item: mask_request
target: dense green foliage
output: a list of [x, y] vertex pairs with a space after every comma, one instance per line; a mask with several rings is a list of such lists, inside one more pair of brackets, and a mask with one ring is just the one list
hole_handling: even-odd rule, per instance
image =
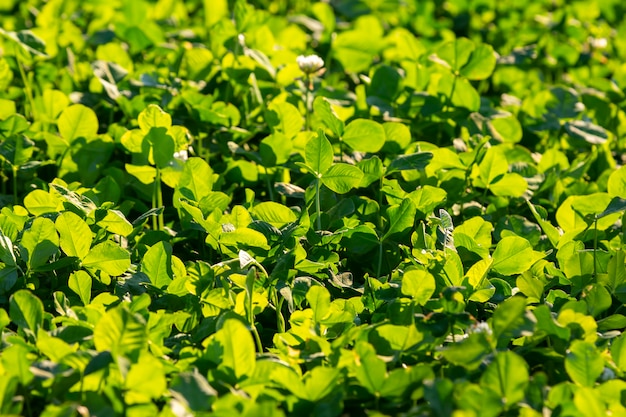
[[[527, 2], [508, 0], [339, 0], [325, 3], [305, 0], [3, 0], [0, 11], [0, 415], [87, 416], [338, 416], [343, 415], [468, 416], [597, 416], [626, 414], [626, 312], [626, 250], [623, 217], [626, 210], [626, 26], [623, 0], [543, 0]], [[326, 61], [322, 70], [300, 57], [312, 53]]]

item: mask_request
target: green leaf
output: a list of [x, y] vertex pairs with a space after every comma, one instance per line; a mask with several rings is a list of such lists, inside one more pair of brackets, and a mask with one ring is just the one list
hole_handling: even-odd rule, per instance
[[112, 241], [105, 241], [94, 246], [82, 262], [82, 266], [93, 271], [102, 271], [111, 276], [118, 276], [126, 272], [130, 265], [130, 253]]
[[626, 334], [622, 334], [616, 338], [612, 340], [610, 350], [611, 356], [617, 368], [624, 372], [626, 369]]
[[143, 317], [139, 314], [131, 312], [124, 303], [112, 308], [105, 313], [96, 324], [93, 333], [93, 340], [96, 350], [101, 352], [110, 351], [113, 357], [122, 356], [135, 360], [138, 359], [140, 353], [148, 348], [148, 338], [146, 322]]
[[316, 115], [327, 128], [332, 131], [333, 135], [338, 138], [343, 135], [345, 126], [343, 121], [339, 119], [335, 112], [332, 108], [330, 102], [324, 97], [319, 96], [315, 98], [313, 105], [314, 111]]
[[596, 380], [600, 375], [604, 368], [604, 360], [601, 354], [593, 343], [580, 340], [575, 340], [571, 344], [565, 359], [565, 369], [572, 381], [579, 385], [589, 387], [593, 386]]
[[346, 249], [356, 254], [364, 254], [378, 246], [379, 240], [375, 230], [366, 225], [359, 225], [347, 231], [344, 238], [342, 239], [342, 243]]
[[23, 204], [30, 213], [36, 216], [48, 213], [57, 213], [61, 204], [58, 198], [43, 190], [37, 189], [28, 193], [24, 199]]
[[613, 197], [607, 207], [600, 213], [597, 216], [598, 219], [608, 216], [612, 214], [618, 213], [622, 212], [626, 210], [626, 200], [619, 197]]
[[489, 131], [494, 138], [504, 143], [517, 143], [521, 141], [523, 134], [522, 126], [516, 117], [510, 113], [506, 113], [492, 118], [488, 121]]
[[203, 0], [204, 12], [205, 23], [206, 27], [211, 27], [225, 17], [229, 16], [228, 0]]
[[469, 61], [460, 69], [460, 74], [471, 80], [482, 80], [488, 78], [494, 71], [496, 64], [496, 54], [491, 45], [480, 43], [472, 52]]
[[92, 233], [89, 227], [85, 221], [77, 215], [72, 212], [67, 211], [60, 214], [55, 221], [55, 225], [60, 237], [60, 246], [66, 255], [77, 257], [81, 259], [87, 255], [91, 246], [92, 240]]
[[68, 282], [68, 287], [78, 295], [85, 306], [89, 304], [91, 299], [92, 279], [88, 273], [84, 271], [80, 270], [70, 274]]
[[465, 66], [475, 48], [474, 42], [466, 38], [457, 38], [457, 39], [447, 42], [440, 46], [436, 51], [436, 55], [430, 58], [439, 64], [449, 68], [455, 71], [459, 71], [464, 66]]
[[[0, 364], [3, 368], [3, 376], [2, 380], [9, 379], [14, 377], [24, 386], [29, 386], [34, 377], [31, 367], [33, 364], [32, 352], [30, 347], [24, 343], [25, 344], [15, 344], [3, 349], [2, 355], [0, 357]], [[2, 399], [2, 401], [6, 403], [15, 401], [12, 399]]]
[[198, 372], [197, 368], [194, 368], [193, 372], [189, 371], [181, 372], [173, 376], [170, 388], [174, 398], [183, 398], [191, 410], [196, 412], [201, 411], [208, 411], [212, 401], [218, 394], [216, 390], [210, 385], [205, 377]]
[[108, 232], [125, 237], [133, 232], [133, 227], [131, 223], [127, 220], [123, 213], [118, 210], [107, 210], [105, 216], [95, 224], [105, 229]]
[[319, 402], [325, 397], [329, 395], [337, 385], [337, 381], [341, 373], [341, 369], [332, 367], [317, 366], [304, 375], [304, 381], [306, 397], [307, 400], [313, 403]]
[[252, 375], [256, 366], [256, 362], [254, 342], [251, 333], [240, 320], [233, 318], [228, 318], [224, 322], [221, 328], [213, 335], [208, 339], [207, 348], [207, 353], [211, 360], [219, 364], [219, 367], [231, 370], [236, 382]]
[[528, 365], [525, 360], [515, 353], [511, 351], [506, 351], [497, 353], [494, 361], [489, 365], [481, 377], [480, 384], [482, 387], [487, 388], [500, 395], [505, 405], [511, 406], [525, 398], [525, 390], [529, 382], [529, 378]]
[[529, 241], [521, 237], [517, 236], [506, 236], [497, 245], [493, 255], [493, 263], [492, 268], [501, 275], [512, 275], [521, 273], [529, 270], [532, 265], [538, 260], [544, 257], [542, 253], [534, 251]]
[[588, 121], [580, 120], [572, 120], [564, 123], [565, 131], [569, 133], [574, 138], [581, 139], [591, 144], [598, 145], [602, 144], [608, 140], [609, 136], [607, 131], [602, 127]]
[[355, 360], [354, 367], [355, 376], [361, 385], [368, 390], [371, 394], [378, 395], [385, 384], [387, 370], [385, 362], [377, 356], [375, 349], [371, 344], [363, 341], [359, 341], [354, 348], [354, 356]]
[[307, 165], [320, 177], [329, 169], [333, 162], [333, 150], [331, 145], [324, 133], [320, 130], [317, 135], [312, 137], [307, 143], [305, 149], [305, 160]]
[[268, 167], [274, 167], [272, 166], [282, 165], [287, 162], [291, 154], [292, 148], [292, 142], [284, 134], [277, 132], [262, 140], [259, 147], [259, 153], [260, 153], [263, 166]]
[[[566, 232], [579, 232], [585, 229], [592, 223], [593, 217], [603, 212], [611, 203], [612, 199], [607, 193], [594, 193], [586, 195], [573, 195], [566, 198], [556, 211], [556, 219], [559, 226]], [[612, 226], [619, 217], [619, 213], [614, 213], [598, 219], [597, 226], [600, 231]]]
[[612, 414], [606, 408], [603, 396], [599, 395], [598, 391], [590, 387], [581, 387], [575, 390], [573, 402], [577, 411], [581, 413], [584, 416], [604, 416]]
[[36, 334], [38, 329], [43, 325], [44, 309], [42, 301], [28, 290], [17, 290], [10, 298], [9, 315], [12, 321], [20, 328], [27, 329]]
[[461, 77], [456, 77], [450, 73], [441, 74], [441, 76], [438, 87], [438, 91], [447, 97], [451, 97], [452, 104], [457, 107], [464, 108], [470, 112], [479, 111], [480, 107], [480, 96], [477, 90], [472, 85], [468, 79]]
[[140, 183], [147, 185], [153, 184], [156, 176], [156, 170], [154, 167], [147, 165], [139, 165], [125, 164], [125, 171], [139, 180]]
[[362, 188], [367, 187], [376, 181], [378, 181], [382, 178], [385, 173], [384, 167], [379, 157], [375, 155], [373, 157], [360, 161], [356, 166], [363, 172], [363, 176], [359, 185]]
[[424, 270], [410, 270], [405, 272], [402, 278], [402, 284], [401, 289], [403, 294], [412, 298], [420, 305], [424, 305], [433, 295], [436, 289], [436, 284], [435, 279], [432, 274]]
[[556, 321], [547, 305], [543, 304], [536, 307], [532, 312], [536, 319], [536, 334], [538, 335], [542, 334], [553, 335], [563, 340], [568, 341], [570, 338], [571, 332], [569, 328], [562, 325]]
[[297, 217], [291, 209], [279, 203], [268, 201], [255, 205], [250, 211], [251, 215], [259, 220], [264, 221], [280, 229], [281, 228], [290, 223], [297, 221]]
[[497, 196], [516, 197], [522, 197], [528, 188], [528, 184], [522, 176], [516, 173], [506, 173], [497, 182], [490, 184], [488, 188]]
[[486, 187], [500, 180], [508, 171], [508, 163], [502, 152], [502, 148], [496, 147], [488, 148], [482, 160], [479, 165], [479, 174]]
[[58, 126], [59, 132], [64, 139], [71, 143], [79, 138], [90, 139], [97, 136], [98, 128], [98, 120], [95, 112], [91, 109], [81, 104], [74, 104], [65, 108], [59, 117], [57, 124]]
[[153, 104], [149, 104], [138, 116], [138, 123], [141, 130], [146, 134], [153, 128], [162, 128], [169, 129], [172, 125], [172, 120], [170, 115], [164, 111], [157, 105]]
[[[333, 58], [337, 59], [346, 71], [356, 73], [368, 70], [372, 65], [372, 61], [377, 53], [385, 46], [383, 39], [382, 29], [379, 22], [376, 20], [367, 19], [367, 27], [363, 27], [353, 30], [343, 31], [337, 34], [332, 43]], [[374, 17], [373, 14], [365, 17], [368, 18]]]
[[544, 220], [540, 215], [535, 206], [529, 201], [527, 201], [528, 206], [536, 220], [539, 225], [548, 238], [553, 247], [557, 248], [560, 237], [560, 232], [548, 221]]
[[344, 163], [335, 163], [328, 170], [323, 173], [321, 180], [323, 184], [333, 191], [339, 194], [344, 194], [359, 185], [363, 177], [363, 172], [358, 167]]
[[279, 102], [273, 101], [268, 107], [266, 114], [266, 120], [273, 134], [279, 133], [285, 136], [289, 140], [295, 137], [297, 133], [301, 130], [304, 124], [303, 118], [299, 111], [293, 104], [286, 102]]
[[58, 252], [59, 238], [53, 222], [49, 219], [42, 217], [36, 217], [33, 221], [30, 227], [23, 232], [22, 238], [20, 244], [20, 250], [22, 257], [32, 269], [45, 264], [53, 254]]
[[9, 237], [4, 235], [0, 227], [0, 261], [9, 266], [15, 266], [17, 261], [15, 254], [13, 243]]
[[313, 317], [315, 322], [319, 323], [329, 314], [330, 310], [330, 294], [326, 288], [318, 285], [314, 285], [308, 290], [306, 294], [306, 298], [314, 313]]
[[213, 183], [213, 171], [204, 159], [196, 157], [190, 157], [185, 163], [177, 188], [183, 196], [193, 201], [199, 201], [211, 192]]
[[163, 288], [170, 284], [173, 280], [172, 263], [172, 247], [168, 242], [160, 241], [148, 249], [143, 258], [141, 264], [141, 271], [145, 273], [149, 278], [153, 285], [159, 288]]
[[150, 161], [154, 163], [158, 168], [162, 169], [170, 165], [174, 158], [174, 153], [176, 149], [176, 145], [174, 139], [168, 134], [166, 129], [161, 127], [162, 128], [151, 128], [146, 135], [142, 144], [143, 153], [148, 155]]
[[501, 345], [505, 345], [509, 343], [511, 339], [516, 338], [532, 330], [534, 326], [534, 318], [528, 315], [526, 311], [527, 300], [523, 297], [512, 297], [501, 303], [493, 314], [491, 326], [493, 330], [493, 336]]
[[601, 284], [596, 283], [585, 289], [583, 293], [583, 299], [587, 304], [589, 313], [594, 317], [598, 317], [602, 313], [611, 307], [612, 303], [612, 297], [608, 290]]
[[386, 138], [385, 131], [382, 125], [372, 120], [366, 119], [355, 119], [346, 126], [344, 133], [341, 138], [347, 144], [354, 150], [361, 152], [377, 152], [383, 147]]
[[390, 164], [387, 168], [386, 175], [390, 174], [397, 171], [416, 170], [423, 170], [429, 163], [433, 157], [433, 154], [429, 152], [417, 152], [419, 153], [407, 154], [398, 156], [393, 159]]
[[607, 191], [610, 196], [615, 197], [626, 198], [626, 166], [623, 166], [618, 169], [612, 172], [608, 180], [607, 187]]
[[389, 228], [381, 240], [383, 242], [389, 239], [393, 239], [406, 233], [412, 228], [415, 220], [416, 208], [413, 202], [409, 198], [405, 198], [400, 205], [395, 205], [388, 208], [386, 214], [389, 220]]
[[492, 348], [484, 335], [480, 334], [470, 334], [469, 337], [458, 343], [451, 344], [443, 351], [443, 355], [447, 361], [455, 365], [462, 366], [469, 370], [475, 370], [482, 364], [485, 357], [492, 352]]
[[153, 356], [148, 354], [140, 355], [138, 363], [132, 364], [124, 382], [125, 390], [125, 401], [130, 404], [137, 403], [144, 403], [149, 402], [154, 399], [159, 399], [167, 390], [167, 384], [163, 364]]

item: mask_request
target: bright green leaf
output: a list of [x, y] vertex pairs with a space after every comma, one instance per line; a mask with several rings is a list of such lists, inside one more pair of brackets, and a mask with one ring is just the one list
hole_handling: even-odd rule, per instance
[[60, 246], [66, 255], [77, 257], [81, 259], [85, 257], [89, 251], [92, 241], [92, 233], [86, 222], [77, 215], [69, 211], [67, 211], [60, 214], [55, 221], [55, 225], [60, 237]]
[[436, 283], [432, 274], [424, 270], [412, 270], [405, 272], [402, 278], [402, 293], [414, 299], [418, 304], [423, 305], [431, 298], [436, 288]]
[[90, 139], [96, 136], [98, 131], [98, 120], [95, 112], [91, 109], [81, 104], [73, 104], [63, 110], [57, 122], [59, 131], [62, 137], [70, 143], [79, 138]]
[[575, 340], [572, 343], [565, 359], [565, 369], [570, 378], [577, 384], [588, 387], [593, 386], [596, 380], [600, 375], [604, 368], [604, 360], [594, 344], [592, 343], [580, 340]]
[[43, 325], [44, 308], [42, 301], [28, 290], [19, 290], [10, 297], [10, 307], [9, 314], [12, 321], [19, 327], [23, 329], [27, 329], [34, 333]]
[[525, 390], [529, 382], [529, 378], [528, 365], [525, 360], [515, 353], [511, 351], [497, 352], [495, 359], [487, 368], [481, 377], [480, 382], [481, 386], [489, 389], [501, 396], [505, 404], [514, 404], [524, 399], [525, 395]]
[[310, 166], [319, 177], [329, 169], [333, 162], [333, 150], [331, 145], [324, 133], [320, 130], [317, 135], [312, 137], [307, 143], [305, 149], [305, 160], [308, 166]]
[[130, 265], [130, 253], [112, 241], [105, 241], [94, 246], [82, 262], [82, 266], [93, 271], [102, 271], [111, 276], [118, 276], [126, 272]]
[[323, 184], [333, 191], [339, 194], [345, 194], [353, 188], [357, 187], [363, 178], [363, 172], [356, 166], [343, 163], [336, 163], [331, 166], [322, 176], [321, 180]]
[[85, 306], [89, 304], [91, 299], [92, 279], [90, 275], [84, 271], [80, 270], [72, 273], [69, 277], [68, 284], [69, 288], [73, 291], [78, 295]]
[[153, 285], [159, 288], [163, 288], [170, 284], [173, 280], [172, 263], [172, 247], [168, 242], [160, 241], [148, 249], [143, 258], [141, 264], [141, 269], [149, 278]]
[[528, 270], [538, 260], [543, 258], [543, 254], [533, 250], [531, 244], [525, 239], [518, 236], [506, 236], [497, 245], [493, 255], [493, 263], [492, 268], [497, 272], [503, 275], [510, 275], [519, 274]]
[[344, 133], [342, 136], [342, 140], [354, 150], [362, 152], [378, 152], [384, 144], [386, 138], [385, 131], [382, 125], [372, 120], [366, 119], [355, 119], [346, 126]]

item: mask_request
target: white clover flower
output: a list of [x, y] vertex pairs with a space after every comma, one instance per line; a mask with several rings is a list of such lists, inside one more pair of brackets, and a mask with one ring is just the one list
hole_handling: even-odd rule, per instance
[[299, 55], [296, 60], [299, 67], [301, 71], [302, 71], [307, 75], [311, 75], [316, 73], [322, 69], [324, 65], [323, 59], [316, 55], [307, 55], [309, 56]]
[[485, 322], [481, 321], [473, 324], [468, 328], [468, 332], [469, 334], [480, 333], [484, 333], [488, 336], [492, 336], [492, 331], [488, 324]]
[[588, 40], [592, 47], [596, 49], [605, 49], [608, 45], [608, 40], [605, 38], [597, 38], [589, 37]]
[[188, 151], [186, 150], [180, 150], [182, 151], [175, 152], [173, 155], [173, 157], [179, 160], [184, 162], [185, 161], [188, 159]]

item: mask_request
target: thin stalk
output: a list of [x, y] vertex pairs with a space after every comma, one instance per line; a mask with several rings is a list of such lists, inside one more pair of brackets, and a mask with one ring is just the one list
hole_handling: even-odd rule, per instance
[[5, 160], [3, 159], [1, 160], [0, 161], [0, 170], [1, 186], [0, 193], [4, 195], [6, 194], [7, 190], [7, 182], [8, 178], [5, 174], [4, 169], [5, 171]]
[[383, 250], [383, 244], [381, 240], [379, 243], [379, 250], [378, 255], [379, 253], [379, 259], [377, 267], [377, 273], [376, 275], [378, 279], [380, 279], [381, 273], [382, 262]]
[[315, 195], [316, 203], [316, 212], [317, 216], [316, 220], [317, 226], [317, 230], [320, 231], [321, 229], [321, 214], [320, 193], [320, 178], [317, 178], [316, 183], [316, 191]]
[[277, 294], [275, 294], [276, 302], [277, 324], [277, 329], [279, 333], [284, 333], [286, 330], [286, 324], [285, 319], [282, 313], [282, 307], [284, 300], [284, 298], [279, 298]]
[[273, 188], [271, 183], [270, 178], [268, 171], [269, 168], [265, 168], [265, 175], [266, 183], [268, 191], [270, 201], [274, 201], [274, 197]]
[[[156, 209], [157, 205], [156, 200], [156, 191], [155, 193], [156, 187], [156, 180], [155, 178], [155, 182], [151, 200], [151, 203], [152, 209]], [[158, 220], [156, 215], [152, 215], [152, 222], [153, 230], [158, 230]]]
[[285, 320], [282, 314], [282, 305], [284, 301], [284, 298], [279, 298], [278, 293], [274, 285], [270, 290], [270, 296], [275, 307], [276, 312], [277, 328], [278, 333], [284, 333], [286, 328], [285, 324]]
[[378, 204], [378, 227], [381, 233], [382, 233], [382, 221], [381, 208], [383, 207], [382, 203], [383, 197], [382, 189], [383, 185], [383, 181], [384, 177], [381, 177], [379, 183]]
[[[161, 175], [160, 170], [157, 166], [157, 170], [156, 173], [157, 173], [156, 177], [158, 185], [157, 188], [157, 203], [158, 207], [162, 208], [164, 207], [163, 200], [161, 182]], [[163, 209], [159, 214], [158, 221], [159, 219], [159, 230], [163, 230], [164, 228], [164, 216]]]
[[251, 324], [252, 333], [253, 333], [258, 352], [261, 353], [263, 352], [263, 346], [257, 329], [255, 325], [253, 324]]
[[594, 237], [593, 258], [593, 271], [594, 281], [598, 280], [597, 279], [597, 262], [596, 255], [598, 243], [597, 228], [597, 222], [598, 218], [599, 217], [595, 216], [594, 223]]
[[18, 183], [17, 180], [17, 175], [18, 169], [16, 166], [12, 166], [12, 170], [13, 176], [12, 181], [13, 179], [13, 200], [15, 205], [19, 204], [18, 203], [17, 186]]
[[24, 87], [29, 104], [31, 117], [36, 120], [35, 114], [36, 112], [34, 101], [32, 89], [29, 81], [26, 76], [19, 54], [16, 57], [19, 70], [22, 79], [24, 84]]
[[306, 92], [305, 95], [305, 130], [310, 130], [310, 94], [313, 88], [313, 84], [311, 78], [309, 74], [306, 74], [306, 84], [305, 88]]

